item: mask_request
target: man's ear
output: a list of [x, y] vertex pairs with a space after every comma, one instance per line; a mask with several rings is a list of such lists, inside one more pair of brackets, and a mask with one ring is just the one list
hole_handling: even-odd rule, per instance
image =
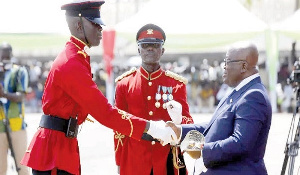
[[243, 62], [241, 70], [242, 74], [243, 73], [247, 72], [248, 67], [248, 63], [247, 62]]
[[83, 31], [82, 26], [82, 24], [79, 19], [78, 22], [77, 20], [75, 24], [74, 24], [77, 31], [77, 32], [81, 33]]
[[140, 49], [138, 47], [138, 52], [140, 55]]
[[165, 48], [162, 48], [161, 56], [162, 55], [163, 55], [165, 51]]

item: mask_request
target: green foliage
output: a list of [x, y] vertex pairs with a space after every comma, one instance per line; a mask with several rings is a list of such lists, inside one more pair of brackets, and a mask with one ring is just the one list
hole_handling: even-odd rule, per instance
[[59, 48], [63, 47], [65, 43], [68, 39], [68, 36], [61, 35], [57, 34], [22, 34], [16, 33], [18, 34], [0, 34], [0, 42], [7, 42], [11, 44], [13, 46], [14, 50], [36, 50], [43, 49], [41, 50], [48, 49], [46, 50], [51, 49]]

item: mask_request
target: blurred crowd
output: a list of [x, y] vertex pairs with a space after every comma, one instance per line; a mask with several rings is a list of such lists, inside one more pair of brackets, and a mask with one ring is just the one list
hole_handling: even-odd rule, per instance
[[294, 112], [296, 101], [296, 95], [294, 92], [294, 88], [290, 78], [291, 78], [291, 73], [292, 71], [287, 61], [283, 61], [280, 65], [280, 67], [278, 73], [278, 79], [276, 88], [277, 100], [277, 106], [278, 112], [286, 112], [290, 113]]
[[[219, 101], [231, 88], [224, 84], [222, 78], [224, 62], [216, 60], [210, 63], [207, 59], [204, 59], [200, 64], [194, 65], [184, 64], [186, 65], [180, 65], [176, 62], [172, 62], [163, 63], [162, 65], [164, 69], [172, 71], [188, 79], [187, 90], [188, 100], [190, 107], [190, 113], [210, 113], [214, 111]], [[27, 61], [25, 66], [27, 67], [30, 79], [29, 90], [26, 99], [26, 112], [42, 112], [41, 107], [41, 100], [45, 81], [53, 61], [42, 62], [38, 61]], [[278, 83], [276, 88], [277, 96], [277, 104], [278, 112], [293, 112], [295, 105], [295, 94], [292, 85], [287, 83], [287, 79], [290, 77], [291, 71], [288, 64], [285, 62], [281, 62], [278, 74]], [[106, 94], [106, 82], [108, 75], [105, 70], [103, 63], [92, 62], [91, 66], [94, 80], [104, 95]], [[113, 72], [114, 78], [129, 70], [132, 67], [125, 64], [113, 66]], [[264, 66], [259, 70], [263, 80], [267, 74], [261, 72], [265, 70]]]
[[28, 112], [34, 112], [32, 113], [38, 112], [42, 112], [41, 105], [41, 101], [43, 93], [44, 88], [44, 84], [48, 75], [51, 66], [53, 61], [43, 62], [38, 61], [34, 61], [28, 60], [24, 66], [27, 68], [29, 76], [29, 85], [28, 92], [26, 96], [25, 106], [26, 104], [25, 111]]
[[[182, 66], [177, 65], [177, 62], [170, 62], [162, 64], [166, 70], [170, 70], [183, 76], [187, 78], [189, 83], [188, 82], [187, 87], [188, 101], [190, 105], [190, 111], [194, 113], [209, 112], [213, 112], [218, 102], [229, 88], [222, 83], [223, 65], [215, 60], [211, 66], [205, 58], [202, 63], [198, 66], [180, 65]], [[41, 107], [41, 99], [42, 97], [44, 84], [52, 63], [52, 61], [45, 62], [35, 61], [28, 61], [25, 66], [27, 67], [29, 73], [30, 81], [29, 87], [29, 91], [26, 98], [26, 112], [42, 112]], [[102, 63], [92, 62], [91, 65], [94, 80], [104, 95], [106, 94], [106, 80], [108, 76], [106, 72]], [[113, 73], [114, 77], [117, 77], [131, 68], [131, 66], [121, 65], [115, 65], [113, 68]]]

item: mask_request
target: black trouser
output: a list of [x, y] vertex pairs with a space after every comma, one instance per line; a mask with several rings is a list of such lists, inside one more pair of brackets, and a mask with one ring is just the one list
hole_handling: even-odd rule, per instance
[[[51, 175], [51, 170], [47, 171], [40, 171], [32, 169], [32, 175]], [[73, 175], [71, 174], [66, 171], [57, 169], [57, 175]]]
[[[173, 157], [172, 151], [171, 149], [168, 155], [167, 162], [167, 175], [173, 175], [176, 173], [174, 172]], [[179, 175], [186, 175], [187, 173], [186, 167], [184, 168], [179, 169]], [[183, 155], [180, 154], [178, 155], [181, 160], [181, 161], [185, 162], [184, 161]], [[153, 170], [152, 168], [150, 175], [153, 175]]]

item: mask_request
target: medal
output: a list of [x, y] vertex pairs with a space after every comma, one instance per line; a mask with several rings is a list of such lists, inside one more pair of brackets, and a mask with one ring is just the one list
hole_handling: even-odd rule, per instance
[[168, 100], [168, 95], [166, 94], [167, 90], [167, 87], [166, 86], [162, 86], [162, 89], [163, 93], [162, 97], [164, 104], [163, 105], [163, 109], [166, 109], [166, 103]]
[[166, 103], [163, 104], [163, 109], [166, 109]]
[[165, 102], [166, 100], [167, 102], [168, 98], [167, 94], [163, 94], [162, 97]]
[[155, 107], [158, 108], [160, 107], [160, 104], [159, 99], [160, 101], [162, 97], [161, 96], [160, 91], [161, 87], [159, 84], [157, 92], [155, 95], [155, 98], [156, 102], [155, 103]]
[[172, 87], [168, 87], [168, 89], [167, 89], [169, 94], [168, 95], [168, 101], [169, 101], [173, 100], [172, 89]]
[[160, 93], [156, 93], [155, 97], [156, 101], [155, 105], [157, 109], [158, 108], [160, 107], [160, 102], [159, 101], [161, 98], [161, 94]]
[[160, 102], [157, 101], [155, 104], [156, 108], [159, 108], [160, 106]]
[[163, 86], [162, 87], [163, 94], [162, 97], [164, 101], [167, 101], [167, 97], [168, 98], [166, 93], [167, 91], [167, 87]]
[[161, 86], [159, 84], [157, 91], [157, 93], [160, 93]]
[[155, 98], [158, 102], [161, 98], [161, 94], [160, 93], [156, 93]]

